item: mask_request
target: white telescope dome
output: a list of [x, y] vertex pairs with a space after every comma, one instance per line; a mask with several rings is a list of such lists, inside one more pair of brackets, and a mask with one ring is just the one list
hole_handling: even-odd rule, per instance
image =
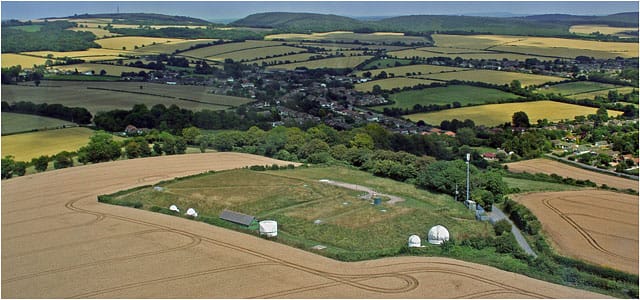
[[444, 226], [440, 225], [436, 225], [429, 230], [428, 235], [428, 242], [432, 244], [436, 244], [438, 245], [443, 243], [444, 242], [449, 240], [450, 236], [449, 232]]

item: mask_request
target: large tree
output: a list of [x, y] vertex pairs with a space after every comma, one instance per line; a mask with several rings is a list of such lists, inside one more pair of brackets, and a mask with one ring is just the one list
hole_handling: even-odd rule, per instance
[[530, 123], [528, 115], [523, 111], [518, 111], [520, 112], [515, 112], [512, 117], [512, 125], [515, 127], [530, 127]]
[[89, 144], [79, 149], [78, 154], [78, 160], [83, 163], [91, 162], [92, 163], [104, 162], [117, 159], [121, 154], [121, 148], [118, 142], [113, 141], [113, 136], [103, 131], [97, 131], [91, 138]]

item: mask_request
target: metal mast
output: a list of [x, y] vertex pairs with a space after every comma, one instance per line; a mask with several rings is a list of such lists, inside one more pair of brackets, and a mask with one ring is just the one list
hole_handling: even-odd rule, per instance
[[467, 173], [467, 183], [466, 198], [468, 204], [469, 198], [469, 171], [470, 155], [468, 152], [466, 155]]

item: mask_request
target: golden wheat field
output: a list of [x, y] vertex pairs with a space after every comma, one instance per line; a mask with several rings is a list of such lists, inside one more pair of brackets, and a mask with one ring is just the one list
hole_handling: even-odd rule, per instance
[[166, 38], [145, 37], [137, 36], [127, 36], [125, 37], [118, 37], [99, 39], [94, 42], [98, 43], [102, 48], [108, 49], [125, 50], [134, 50], [137, 45], [137, 47], [148, 46], [155, 44], [159, 44], [175, 42], [181, 42], [185, 41], [184, 39]]
[[590, 34], [595, 32], [599, 32], [602, 34], [609, 34], [614, 35], [620, 32], [629, 31], [638, 31], [638, 28], [630, 27], [612, 27], [605, 25], [600, 25], [593, 24], [589, 25], [574, 25], [570, 27], [569, 31], [573, 33], [584, 34]]
[[16, 161], [29, 161], [34, 158], [44, 155], [54, 155], [62, 151], [75, 151], [88, 143], [93, 131], [87, 128], [74, 127], [76, 128], [70, 128], [24, 133], [13, 135], [3, 136], [1, 140], [2, 148], [2, 157], [9, 155], [13, 155]]
[[157, 54], [164, 53], [166, 54], [175, 52], [177, 50], [185, 50], [194, 45], [211, 43], [217, 41], [216, 39], [191, 39], [189, 40], [175, 41], [167, 43], [161, 43], [154, 45], [147, 45], [144, 47], [139, 47], [138, 49], [134, 49], [135, 53], [149, 54], [153, 53]]
[[417, 76], [422, 78], [429, 79], [446, 81], [455, 80], [481, 82], [483, 82], [500, 85], [509, 84], [514, 80], [519, 80], [522, 86], [539, 85], [550, 82], [558, 82], [563, 80], [565, 78], [542, 75], [527, 74], [514, 72], [497, 71], [489, 70], [477, 70], [469, 70], [453, 72], [423, 75]]
[[121, 73], [126, 72], [133, 72], [137, 73], [141, 71], [147, 72], [147, 69], [138, 68], [134, 67], [104, 64], [86, 63], [80, 64], [65, 65], [55, 66], [50, 69], [63, 71], [75, 71], [76, 69], [81, 73], [87, 72], [94, 71], [96, 75], [100, 74], [101, 70], [106, 70], [106, 75], [113, 76], [121, 76]]
[[80, 32], [81, 31], [85, 31], [93, 33], [97, 38], [101, 38], [110, 37], [120, 36], [120, 34], [114, 33], [112, 33], [107, 30], [101, 28], [93, 27], [83, 28], [75, 27], [71, 27], [73, 28], [68, 28], [68, 30]]
[[355, 85], [355, 90], [363, 92], [367, 92], [372, 91], [374, 86], [378, 85], [384, 90], [390, 90], [394, 88], [412, 87], [420, 84], [427, 85], [438, 81], [415, 78], [399, 77], [390, 78], [378, 80], [370, 81], [364, 83], [360, 83]]
[[26, 55], [15, 54], [11, 53], [2, 53], [1, 56], [1, 64], [3, 68], [20, 65], [23, 69], [30, 68], [34, 65], [44, 65], [48, 58], [35, 57]]
[[103, 56], [110, 56], [110, 57], [122, 55], [130, 55], [134, 52], [114, 49], [92, 48], [87, 49], [89, 50], [75, 51], [64, 52], [48, 51], [40, 51], [24, 52], [24, 54], [33, 55], [35, 56], [46, 57], [51, 54], [54, 58], [61, 58], [65, 57], [74, 58], [92, 57]]
[[[595, 114], [598, 109], [589, 107], [550, 101], [537, 101], [533, 102], [511, 103], [484, 105], [444, 110], [436, 112], [414, 114], [405, 116], [413, 121], [417, 121], [422, 120], [429, 124], [435, 125], [439, 125], [442, 121], [456, 119], [461, 120], [470, 119], [474, 121], [476, 125], [496, 126], [507, 122], [511, 122], [512, 117], [515, 112], [522, 111], [526, 112], [531, 123], [535, 123], [539, 119], [547, 119], [550, 121], [558, 121], [566, 119], [572, 120], [576, 116], [582, 115]], [[623, 112], [608, 110], [609, 116], [618, 116]]]

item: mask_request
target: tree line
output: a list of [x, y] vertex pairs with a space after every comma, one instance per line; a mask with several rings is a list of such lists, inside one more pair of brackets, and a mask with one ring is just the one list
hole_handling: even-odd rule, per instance
[[49, 104], [45, 103], [39, 104], [35, 104], [31, 102], [20, 101], [9, 104], [7, 101], [1, 101], [1, 108], [2, 112], [8, 112], [28, 114], [36, 115], [60, 119], [79, 124], [91, 124], [92, 114], [85, 108], [79, 107], [69, 107], [59, 104]]

